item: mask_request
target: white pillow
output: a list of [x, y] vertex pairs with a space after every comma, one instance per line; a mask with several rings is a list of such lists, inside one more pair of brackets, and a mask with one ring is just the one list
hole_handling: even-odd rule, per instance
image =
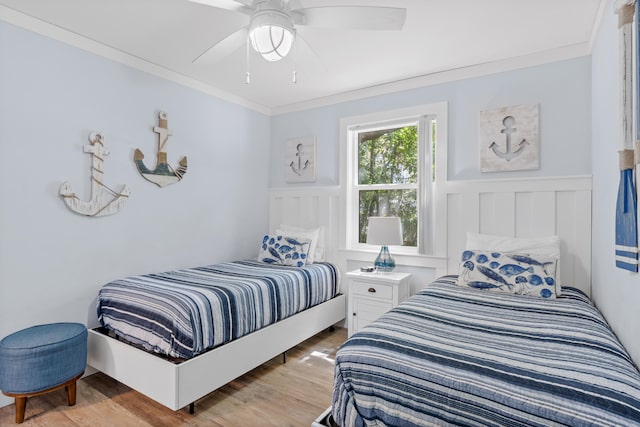
[[310, 263], [324, 261], [324, 227], [322, 226], [317, 228], [309, 229], [284, 224], [280, 224], [279, 228], [276, 230], [276, 234], [282, 234], [311, 240], [311, 245], [309, 250], [307, 262]]
[[492, 235], [467, 232], [467, 238], [466, 249], [471, 250], [482, 250], [495, 251], [554, 257], [558, 259], [556, 270], [556, 295], [561, 295], [560, 262], [560, 238], [557, 236], [552, 236], [536, 238], [520, 238]]

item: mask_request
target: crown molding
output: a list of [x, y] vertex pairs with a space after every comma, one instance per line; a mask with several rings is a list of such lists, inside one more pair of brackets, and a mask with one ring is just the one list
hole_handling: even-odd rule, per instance
[[10, 8], [0, 5], [0, 20], [108, 59], [232, 103], [269, 116], [279, 115], [377, 96], [439, 84], [513, 70], [590, 55], [592, 46], [608, 0], [602, 0], [591, 37], [589, 42], [582, 43], [507, 59], [491, 61], [485, 63], [440, 71], [401, 80], [388, 82], [301, 102], [270, 108], [218, 89], [194, 79], [143, 59], [126, 53]]
[[5, 6], [0, 6], [0, 20], [13, 25], [61, 42], [66, 44], [150, 74], [179, 84], [184, 86], [255, 111], [267, 115], [271, 115], [271, 111], [268, 107], [252, 102], [240, 97], [218, 89], [176, 72], [143, 59], [126, 53], [52, 24], [33, 17]]
[[481, 64], [440, 71], [424, 75], [367, 87], [334, 95], [278, 107], [271, 108], [272, 116], [321, 107], [334, 104], [351, 101], [429, 86], [502, 72], [515, 70], [548, 63], [561, 61], [591, 55], [590, 44], [585, 42], [556, 49], [495, 61], [491, 61]]
[[604, 18], [605, 13], [608, 0], [600, 0], [600, 3], [592, 29], [591, 36], [589, 42], [589, 51], [592, 52], [600, 27]]

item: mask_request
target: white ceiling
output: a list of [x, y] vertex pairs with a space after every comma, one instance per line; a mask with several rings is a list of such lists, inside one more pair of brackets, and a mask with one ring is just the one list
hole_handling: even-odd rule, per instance
[[251, 84], [245, 84], [247, 50], [242, 48], [213, 64], [191, 62], [211, 46], [244, 25], [246, 17], [238, 13], [184, 0], [0, 0], [6, 11], [17, 12], [90, 40], [189, 78], [248, 102], [271, 110], [360, 89], [450, 70], [514, 58], [576, 48], [586, 53], [606, 0], [299, 0], [304, 6], [348, 5], [365, 5], [403, 7], [407, 9], [406, 23], [402, 31], [354, 31], [297, 27], [303, 42], [297, 41], [295, 60], [298, 80], [294, 85], [291, 80], [294, 67], [293, 55], [274, 63], [265, 61], [252, 51], [250, 58]]

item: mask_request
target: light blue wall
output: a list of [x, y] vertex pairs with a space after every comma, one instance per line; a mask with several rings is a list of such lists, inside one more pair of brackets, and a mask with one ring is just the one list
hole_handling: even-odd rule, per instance
[[617, 152], [620, 146], [619, 58], [617, 17], [614, 13], [613, 1], [609, 1], [592, 51], [592, 95], [593, 99], [592, 142], [593, 171], [592, 282], [592, 292], [595, 302], [638, 365], [640, 365], [640, 340], [638, 336], [638, 328], [640, 324], [640, 275], [616, 268], [614, 255], [615, 235], [615, 207], [619, 180], [618, 157]]
[[[640, 362], [640, 341], [633, 336], [640, 319], [637, 303], [640, 299], [640, 277], [615, 268], [613, 258], [614, 201], [617, 188], [618, 94], [616, 17], [610, 0], [591, 58], [586, 57], [394, 93], [298, 112], [269, 117], [0, 22], [0, 292], [0, 336], [33, 324], [56, 321], [95, 322], [94, 301], [98, 287], [108, 280], [123, 276], [255, 255], [259, 235], [268, 228], [268, 187], [296, 187], [285, 182], [285, 145], [288, 138], [312, 135], [317, 137], [318, 185], [339, 185], [339, 120], [344, 117], [440, 101], [449, 102], [449, 180], [593, 174], [593, 296], [635, 359]], [[479, 173], [478, 112], [484, 109], [527, 103], [540, 103], [541, 170], [503, 174]], [[89, 199], [89, 156], [81, 152], [91, 130], [103, 131], [110, 154], [104, 167], [108, 186], [128, 185], [133, 194], [121, 213], [105, 218], [86, 218], [71, 213], [57, 195], [60, 184], [68, 180], [82, 199]], [[167, 111], [173, 135], [169, 141], [169, 160], [174, 165], [183, 154], [189, 157], [189, 170], [183, 182], [161, 189], [142, 179], [133, 166], [133, 149], [140, 148], [151, 165], [157, 148], [156, 136], [151, 130], [160, 109]]]
[[[96, 324], [95, 299], [100, 285], [125, 275], [153, 272], [256, 256], [261, 235], [268, 230], [268, 195], [267, 188], [270, 124], [269, 117], [16, 27], [0, 22], [0, 257], [0, 336], [34, 324], [58, 321], [75, 321]], [[57, 193], [62, 182], [67, 181], [84, 201], [90, 198], [90, 156], [82, 151], [90, 131], [102, 131], [110, 154], [105, 161], [105, 183], [116, 190], [126, 183], [133, 194], [122, 210], [113, 216], [98, 218], [83, 217], [68, 210]], [[161, 189], [141, 178], [133, 163], [134, 149], [141, 148], [148, 166], [156, 165], [157, 136], [153, 131], [159, 110], [167, 111], [172, 135], [168, 144], [169, 161], [174, 167], [182, 156], [188, 156], [188, 171], [183, 181]]]
[[[339, 185], [339, 122], [341, 118], [416, 105], [447, 101], [449, 106], [449, 136], [448, 173], [451, 180], [552, 176], [589, 175], [591, 170], [590, 134], [591, 96], [591, 70], [589, 56], [575, 59], [441, 84], [275, 116], [272, 120], [272, 140], [270, 188], [292, 186], [285, 181], [286, 164], [284, 151], [287, 139], [311, 135], [317, 138], [317, 186]], [[540, 170], [504, 173], [481, 173], [479, 169], [478, 125], [480, 110], [520, 104], [540, 104], [541, 165]]]

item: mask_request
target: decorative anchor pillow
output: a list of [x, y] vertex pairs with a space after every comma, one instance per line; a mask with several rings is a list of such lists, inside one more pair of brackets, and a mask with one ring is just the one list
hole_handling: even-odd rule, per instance
[[302, 267], [306, 264], [306, 260], [310, 245], [310, 240], [306, 239], [289, 237], [280, 235], [273, 236], [265, 235], [262, 242], [258, 260], [269, 264]]
[[557, 258], [537, 255], [506, 253], [491, 251], [465, 250], [462, 255], [457, 284], [465, 287], [547, 298], [556, 298], [556, 274]]

